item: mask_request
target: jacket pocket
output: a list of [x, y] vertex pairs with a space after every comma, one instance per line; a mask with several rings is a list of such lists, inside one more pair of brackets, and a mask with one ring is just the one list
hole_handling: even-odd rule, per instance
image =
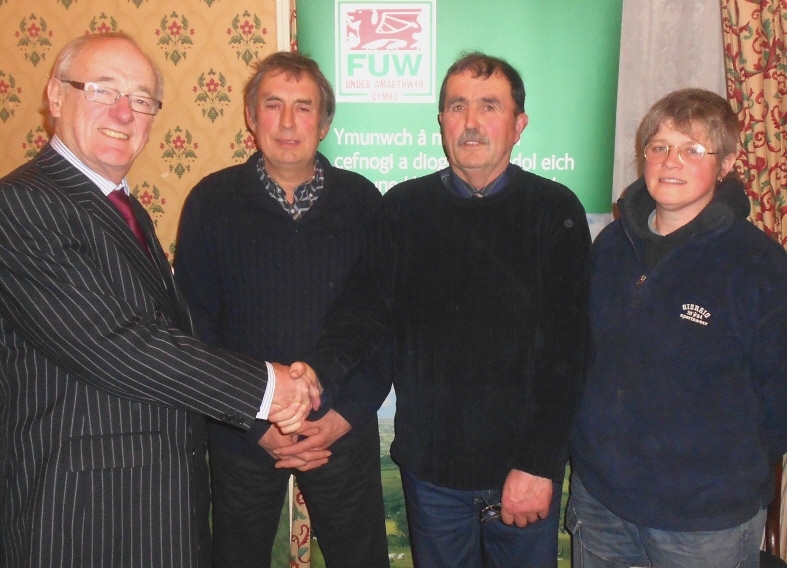
[[112, 468], [124, 468], [148, 466], [155, 462], [159, 462], [162, 447], [161, 434], [157, 432], [140, 432], [131, 434], [121, 434], [73, 438], [68, 441], [65, 450], [65, 458], [68, 471], [73, 472]]

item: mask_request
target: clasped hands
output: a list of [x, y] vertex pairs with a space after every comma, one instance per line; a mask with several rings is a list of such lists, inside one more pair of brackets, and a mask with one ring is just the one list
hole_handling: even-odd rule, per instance
[[303, 426], [303, 422], [310, 411], [320, 409], [322, 388], [313, 369], [304, 363], [295, 363], [289, 367], [276, 363], [272, 363], [275, 374], [276, 383], [271, 406], [267, 419], [278, 428], [282, 434], [292, 434], [296, 432]]
[[[315, 372], [307, 364], [298, 362], [288, 368], [274, 363], [277, 383], [269, 420], [273, 425], [259, 440], [258, 444], [275, 459], [277, 468], [294, 468], [304, 472], [326, 464], [331, 453], [328, 449], [333, 443], [350, 430], [351, 426], [340, 414], [330, 409], [323, 417], [315, 421], [309, 421], [305, 419], [309, 412], [319, 408], [321, 388]], [[297, 396], [304, 396], [303, 387], [308, 386], [308, 399], [292, 397], [290, 393], [281, 393], [282, 399], [278, 400], [280, 373], [287, 376], [283, 384], [295, 385]], [[299, 435], [305, 438], [299, 441]], [[315, 386], [317, 395], [314, 399]]]

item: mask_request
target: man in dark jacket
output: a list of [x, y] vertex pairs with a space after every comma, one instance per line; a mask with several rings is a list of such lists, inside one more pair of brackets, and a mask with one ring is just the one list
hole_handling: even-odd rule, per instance
[[387, 192], [372, 224], [372, 236], [359, 264], [331, 313], [316, 349], [298, 367], [310, 376], [315, 371], [326, 385], [341, 384], [350, 371], [392, 333], [395, 343], [396, 435], [391, 452], [401, 467], [415, 564], [421, 567], [554, 567], [556, 558], [561, 488], [567, 456], [567, 440], [584, 353], [586, 259], [590, 243], [585, 211], [569, 189], [509, 164], [511, 151], [527, 123], [522, 78], [507, 62], [475, 52], [457, 61], [448, 71], [441, 89], [439, 118], [449, 169], [400, 184]]
[[[334, 168], [316, 149], [328, 131], [335, 108], [333, 90], [313, 60], [297, 53], [279, 52], [259, 62], [245, 88], [246, 116], [259, 150], [245, 163], [207, 176], [190, 193], [181, 215], [175, 275], [192, 309], [197, 334], [208, 343], [252, 357], [266, 356], [289, 363], [303, 356], [314, 344], [324, 316], [341, 288], [366, 236], [368, 223], [382, 196], [371, 183], [360, 175]], [[328, 392], [323, 406], [328, 412], [312, 417], [298, 433], [309, 437], [281, 460], [278, 451], [296, 441], [260, 419], [249, 432], [210, 422], [210, 457], [214, 510], [214, 554], [216, 567], [268, 566], [290, 474], [294, 472], [306, 500], [314, 530], [328, 567], [372, 568], [389, 566], [380, 473], [379, 438], [376, 411], [390, 390], [391, 378], [382, 355], [357, 372], [343, 388]]]

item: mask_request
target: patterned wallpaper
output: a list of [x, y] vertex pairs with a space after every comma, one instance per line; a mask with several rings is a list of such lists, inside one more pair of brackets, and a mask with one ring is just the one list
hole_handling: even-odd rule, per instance
[[[244, 161], [256, 148], [244, 122], [242, 88], [249, 75], [248, 64], [277, 50], [277, 0], [0, 0], [0, 141], [0, 177], [34, 156], [48, 139], [42, 116], [44, 88], [55, 56], [67, 41], [80, 34], [122, 30], [135, 38], [160, 67], [164, 76], [163, 108], [154, 121], [148, 145], [136, 161], [128, 177], [131, 190], [151, 214], [164, 249], [172, 261], [180, 207], [191, 188], [205, 175], [224, 167]], [[281, 9], [289, 10], [289, 0], [279, 0]]]

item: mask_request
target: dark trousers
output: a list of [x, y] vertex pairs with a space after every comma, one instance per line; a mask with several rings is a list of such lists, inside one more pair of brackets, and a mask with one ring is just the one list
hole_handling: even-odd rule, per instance
[[271, 551], [276, 534], [290, 474], [295, 474], [309, 511], [314, 534], [317, 538], [328, 568], [388, 568], [387, 543], [380, 471], [378, 420], [374, 419], [359, 430], [338, 440], [331, 448], [333, 453], [326, 465], [307, 472], [275, 469], [273, 459], [268, 456], [258, 459], [225, 450], [221, 447], [211, 446], [210, 456], [213, 496], [213, 548], [215, 568], [267, 568], [271, 566]]

